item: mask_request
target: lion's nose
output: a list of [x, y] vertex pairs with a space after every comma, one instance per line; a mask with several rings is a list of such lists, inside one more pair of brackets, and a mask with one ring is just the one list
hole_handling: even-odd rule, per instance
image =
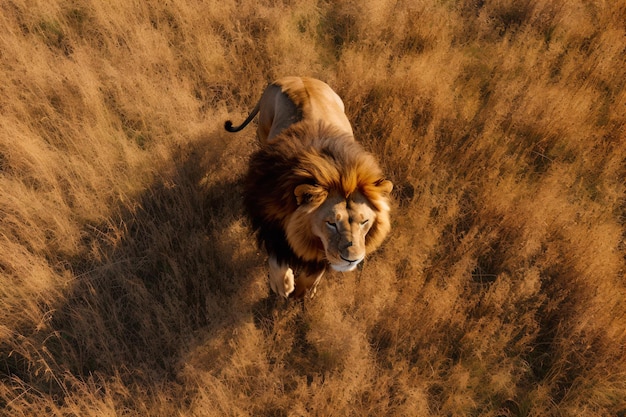
[[347, 249], [348, 248], [353, 246], [353, 242], [352, 241], [348, 241], [350, 242], [345, 243], [342, 249], [343, 250]]

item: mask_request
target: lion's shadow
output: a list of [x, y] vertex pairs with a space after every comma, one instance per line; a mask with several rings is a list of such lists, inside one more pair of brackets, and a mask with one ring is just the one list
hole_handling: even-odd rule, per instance
[[[51, 324], [58, 337], [48, 338], [47, 348], [59, 367], [84, 380], [96, 374], [107, 379], [120, 376], [126, 384], [142, 385], [148, 390], [176, 377], [177, 369], [196, 332], [208, 335], [231, 322], [239, 298], [254, 282], [250, 274], [260, 262], [254, 250], [254, 239], [242, 215], [241, 190], [238, 177], [223, 181], [202, 181], [207, 171], [212, 171], [201, 151], [180, 150], [150, 187], [138, 197], [124, 204], [124, 208], [112, 219], [93, 226], [86, 245], [91, 248], [90, 252], [72, 261], [71, 268], [75, 277], [69, 296], [56, 310]], [[218, 164], [220, 159], [214, 157], [210, 164]]]

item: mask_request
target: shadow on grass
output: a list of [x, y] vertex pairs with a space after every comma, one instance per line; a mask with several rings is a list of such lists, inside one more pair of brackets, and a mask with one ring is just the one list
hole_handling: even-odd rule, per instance
[[[152, 186], [134, 200], [126, 203], [115, 218], [92, 228], [87, 239], [88, 254], [74, 261], [72, 267], [76, 280], [66, 300], [56, 309], [51, 325], [55, 335], [44, 342], [56, 375], [68, 374], [82, 381], [95, 377], [99, 381], [120, 380], [126, 387], [138, 387], [143, 392], [155, 394], [163, 389], [163, 385], [175, 380], [182, 356], [198, 331], [210, 335], [243, 315], [233, 313], [239, 303], [240, 296], [252, 283], [250, 272], [260, 262], [248, 248], [254, 248], [254, 240], [242, 218], [241, 191], [237, 174], [223, 175], [225, 169], [216, 155], [207, 163], [206, 154], [216, 150], [198, 149], [180, 149], [160, 172]], [[57, 393], [50, 383], [45, 389], [42, 379], [31, 376], [30, 384], [62, 400], [68, 388], [68, 382], [59, 384]]]

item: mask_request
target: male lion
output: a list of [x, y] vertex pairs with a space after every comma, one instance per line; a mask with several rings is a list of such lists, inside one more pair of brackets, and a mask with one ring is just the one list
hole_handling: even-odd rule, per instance
[[260, 112], [257, 131], [260, 147], [251, 157], [245, 184], [244, 202], [260, 245], [264, 245], [268, 253], [270, 284], [273, 291], [285, 297], [301, 298], [309, 290], [312, 297], [328, 264], [336, 271], [353, 271], [364, 258], [366, 254], [379, 246], [390, 230], [389, 211], [389, 195], [393, 187], [392, 183], [385, 179], [375, 159], [354, 140], [352, 128], [345, 114], [343, 101], [328, 85], [316, 79], [300, 77], [284, 77], [269, 85], [247, 119], [237, 128], [229, 120], [225, 124], [226, 131], [235, 132], [241, 130]]

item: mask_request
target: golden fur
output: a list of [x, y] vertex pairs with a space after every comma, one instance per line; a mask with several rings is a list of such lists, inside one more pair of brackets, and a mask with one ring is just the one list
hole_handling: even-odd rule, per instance
[[236, 132], [244, 128], [259, 113], [259, 123], [257, 129], [257, 137], [262, 144], [272, 141], [280, 132], [293, 124], [303, 120], [311, 122], [324, 122], [352, 136], [352, 128], [344, 112], [344, 105], [340, 97], [325, 83], [316, 79], [305, 77], [284, 77], [268, 85], [259, 101], [246, 120], [238, 127], [232, 127], [232, 122], [228, 121], [224, 124], [227, 131]]
[[[282, 97], [267, 92], [281, 85], [280, 81], [270, 85], [263, 95], [274, 99], [260, 101], [261, 118], [270, 114], [278, 115], [278, 125], [289, 119], [293, 121], [277, 130], [274, 123], [265, 122], [257, 131], [261, 146], [251, 157], [248, 172], [245, 179], [245, 205], [260, 243], [264, 245], [270, 258], [270, 282], [273, 290], [282, 295], [300, 297], [310, 290], [312, 295], [328, 264], [338, 271], [352, 271], [366, 254], [376, 249], [383, 241], [390, 230], [389, 211], [389, 195], [393, 186], [384, 176], [374, 157], [354, 141], [351, 126], [345, 127], [342, 101], [325, 83], [315, 80], [302, 83], [306, 91], [296, 88], [298, 84], [291, 76], [288, 84], [292, 87], [281, 90]], [[341, 116], [328, 117], [329, 121], [318, 119], [320, 103], [337, 104], [335, 111], [341, 110]], [[281, 108], [266, 108], [276, 103]], [[306, 90], [306, 85], [314, 85], [314, 89]]]

